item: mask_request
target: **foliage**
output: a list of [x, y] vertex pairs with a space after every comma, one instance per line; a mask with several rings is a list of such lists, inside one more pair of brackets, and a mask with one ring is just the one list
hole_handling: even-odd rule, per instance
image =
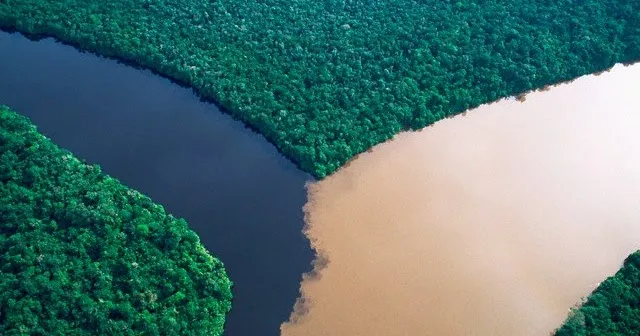
[[122, 185], [116, 180], [102, 173], [99, 167], [84, 164], [40, 134], [28, 120], [0, 105], [0, 335], [220, 335], [231, 303], [231, 284], [221, 262], [206, 251], [195, 232], [189, 229], [185, 221], [166, 214], [163, 208], [145, 196]]
[[204, 97], [215, 100], [232, 114], [260, 132], [303, 169], [320, 177], [330, 174], [355, 155], [405, 129], [418, 129], [445, 117], [494, 100], [608, 68], [617, 62], [630, 62], [640, 58], [640, 2], [621, 0], [563, 0], [547, 1], [497, 0], [242, 0], [1, 0], [0, 5], [0, 26], [35, 35], [51, 35], [82, 48], [142, 65], [193, 87]]
[[636, 336], [640, 334], [640, 250], [629, 256], [625, 261], [623, 267], [613, 276], [607, 279], [592, 293], [581, 307], [572, 311], [562, 327], [556, 331], [555, 336], [578, 336], [623, 335]]

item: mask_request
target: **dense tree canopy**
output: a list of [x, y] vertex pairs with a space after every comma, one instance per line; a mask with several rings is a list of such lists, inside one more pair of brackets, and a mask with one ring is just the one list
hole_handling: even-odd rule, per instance
[[613, 276], [607, 279], [590, 295], [582, 306], [572, 311], [562, 327], [556, 331], [556, 336], [600, 336], [604, 335], [633, 336], [640, 335], [640, 250], [631, 255], [626, 259], [622, 268]]
[[256, 129], [305, 170], [321, 177], [331, 173], [355, 155], [405, 129], [417, 129], [448, 116], [487, 102], [608, 68], [617, 62], [628, 62], [640, 59], [640, 2], [623, 0], [565, 0], [543, 1], [502, 0], [238, 0], [2, 0], [0, 4], [0, 26], [36, 35], [51, 35], [89, 50], [137, 63], [192, 86], [203, 96], [217, 101], [233, 115]]
[[195, 232], [189, 229], [185, 221], [166, 214], [163, 208], [145, 196], [124, 186], [114, 179], [102, 173], [99, 167], [84, 164], [40, 134], [28, 120], [0, 105], [0, 335], [220, 335], [231, 304], [231, 284], [221, 262], [206, 251]]

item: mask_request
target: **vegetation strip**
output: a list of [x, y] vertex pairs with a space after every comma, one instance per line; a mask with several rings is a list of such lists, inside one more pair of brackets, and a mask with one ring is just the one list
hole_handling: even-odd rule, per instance
[[0, 105], [0, 334], [61, 335], [221, 335], [226, 315], [231, 307], [231, 283], [220, 261], [208, 253], [184, 220], [175, 218], [145, 196], [124, 186], [102, 172], [98, 166], [85, 164], [47, 139], [26, 118]]
[[0, 0], [0, 26], [29, 34], [52, 36], [85, 49], [145, 66], [192, 87], [204, 97], [217, 101], [233, 115], [261, 133], [304, 170], [321, 178], [333, 172], [354, 156], [406, 129], [419, 129], [445, 117], [488, 102], [609, 68], [617, 62], [629, 62], [640, 59], [640, 2], [620, 0], [562, 0], [547, 2], [483, 0], [444, 1], [428, 0], [383, 1], [379, 0], [257, 0], [241, 1], [219, 0], [59, 0]]
[[567, 321], [556, 331], [555, 336], [620, 335], [636, 336], [640, 334], [640, 250], [630, 255], [625, 261], [621, 269], [613, 276], [602, 282], [581, 307], [572, 310]]

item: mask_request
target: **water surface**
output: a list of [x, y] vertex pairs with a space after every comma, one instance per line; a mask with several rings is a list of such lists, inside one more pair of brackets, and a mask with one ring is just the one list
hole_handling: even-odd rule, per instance
[[303, 297], [289, 323], [282, 326], [283, 335], [447, 335], [528, 336], [548, 335], [566, 319], [567, 310], [617, 270], [627, 255], [640, 248], [640, 70], [640, 64], [595, 76], [588, 76], [544, 92], [529, 93], [524, 104], [510, 99], [469, 111], [468, 115], [442, 121], [420, 132], [404, 133], [360, 156], [331, 177], [309, 186], [309, 202], [306, 206], [307, 233], [321, 257], [320, 267], [302, 283]]
[[303, 219], [302, 207], [305, 202], [304, 182], [310, 177], [298, 170], [261, 137], [251, 132], [210, 104], [200, 102], [192, 92], [155, 75], [61, 45], [49, 39], [33, 43], [20, 35], [0, 33], [0, 102], [31, 118], [41, 131], [56, 143], [89, 162], [100, 164], [105, 172], [119, 179], [125, 184], [146, 194], [177, 216], [184, 217], [199, 234], [204, 245], [223, 261], [235, 285], [233, 307], [227, 321], [226, 335], [277, 335], [280, 323], [286, 320], [297, 295], [301, 274], [308, 270], [312, 255], [308, 242], [301, 233]]

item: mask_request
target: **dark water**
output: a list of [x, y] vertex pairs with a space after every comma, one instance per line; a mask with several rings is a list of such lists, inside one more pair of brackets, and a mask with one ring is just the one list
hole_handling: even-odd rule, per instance
[[235, 283], [233, 309], [227, 319], [226, 335], [278, 335], [280, 323], [286, 320], [297, 296], [302, 272], [309, 271], [312, 254], [308, 242], [301, 232], [303, 221], [302, 207], [307, 199], [303, 184], [311, 177], [298, 170], [261, 137], [224, 115], [213, 105], [201, 102], [192, 92], [158, 76], [64, 46], [49, 39], [34, 43], [19, 35], [0, 32], [0, 102], [31, 118], [42, 133], [88, 162], [100, 164], [105, 172], [149, 196], [175, 215], [184, 217], [199, 234], [206, 247], [223, 260], [230, 276]]

